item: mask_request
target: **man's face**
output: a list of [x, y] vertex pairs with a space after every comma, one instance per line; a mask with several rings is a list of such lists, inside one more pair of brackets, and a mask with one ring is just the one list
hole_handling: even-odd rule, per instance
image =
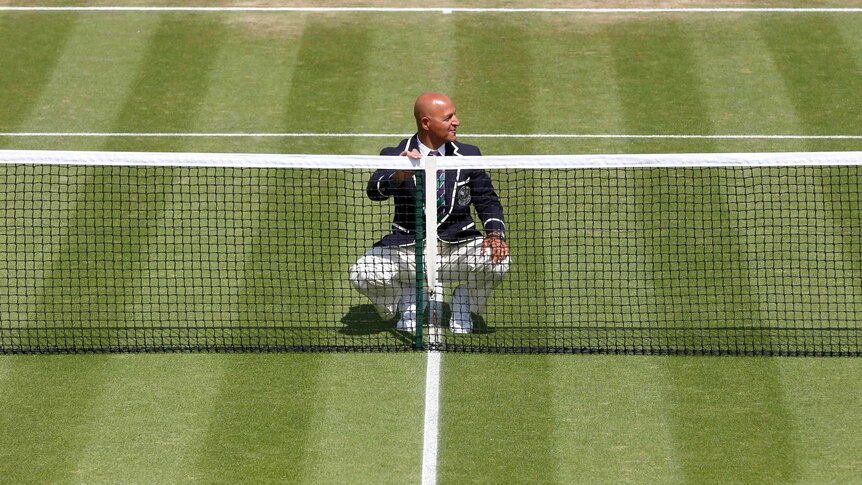
[[446, 142], [450, 142], [455, 141], [457, 134], [457, 128], [460, 124], [454, 105], [450, 100], [440, 100], [434, 102], [427, 118], [427, 130], [432, 140], [439, 146]]

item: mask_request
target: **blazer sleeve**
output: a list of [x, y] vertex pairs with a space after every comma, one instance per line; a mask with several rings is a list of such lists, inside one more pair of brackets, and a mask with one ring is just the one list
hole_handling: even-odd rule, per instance
[[486, 233], [495, 232], [499, 233], [505, 238], [505, 220], [502, 205], [489, 176], [485, 170], [474, 170], [471, 175], [471, 182], [473, 203], [478, 215], [482, 221], [484, 229]]
[[[393, 192], [403, 184], [395, 185], [390, 181], [396, 170], [388, 169], [379, 169], [373, 173], [367, 185], [367, 194], [370, 199], [377, 201], [382, 201], [387, 199], [395, 193]], [[398, 156], [402, 150], [401, 146], [396, 147], [388, 147], [381, 150], [380, 156]], [[406, 146], [406, 140], [401, 143]]]
[[374, 172], [369, 180], [367, 187], [367, 194], [370, 199], [377, 201], [387, 200], [400, 185], [396, 185], [391, 182], [391, 179], [395, 172], [395, 170], [389, 169], [379, 169]]

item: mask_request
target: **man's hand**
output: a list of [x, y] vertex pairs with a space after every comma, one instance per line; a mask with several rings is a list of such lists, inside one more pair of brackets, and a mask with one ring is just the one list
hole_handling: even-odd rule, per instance
[[488, 234], [484, 240], [480, 254], [484, 255], [486, 253], [486, 249], [490, 250], [490, 257], [493, 264], [501, 264], [509, 255], [509, 250], [507, 245], [500, 234], [492, 232]]
[[[415, 170], [398, 170], [394, 172], [391, 181], [397, 185], [399, 185], [409, 178], [413, 177]], [[416, 149], [409, 151], [403, 151], [399, 156], [407, 156], [412, 159], [417, 160], [421, 159], [421, 153]]]

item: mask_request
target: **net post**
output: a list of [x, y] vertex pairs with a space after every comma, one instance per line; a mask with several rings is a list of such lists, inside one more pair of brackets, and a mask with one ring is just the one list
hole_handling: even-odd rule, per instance
[[416, 277], [415, 284], [416, 314], [417, 321], [415, 334], [414, 347], [417, 351], [423, 349], [423, 331], [426, 320], [425, 315], [425, 279], [424, 260], [425, 238], [425, 219], [424, 215], [425, 197], [425, 171], [420, 169], [415, 172], [416, 190], [415, 204], [416, 234], [415, 255]]

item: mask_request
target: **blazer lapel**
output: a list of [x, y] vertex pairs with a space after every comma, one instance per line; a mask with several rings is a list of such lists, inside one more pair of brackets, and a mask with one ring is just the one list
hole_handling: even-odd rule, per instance
[[446, 145], [446, 155], [449, 156], [462, 156], [458, 148], [455, 144], [451, 142], [447, 142]]

